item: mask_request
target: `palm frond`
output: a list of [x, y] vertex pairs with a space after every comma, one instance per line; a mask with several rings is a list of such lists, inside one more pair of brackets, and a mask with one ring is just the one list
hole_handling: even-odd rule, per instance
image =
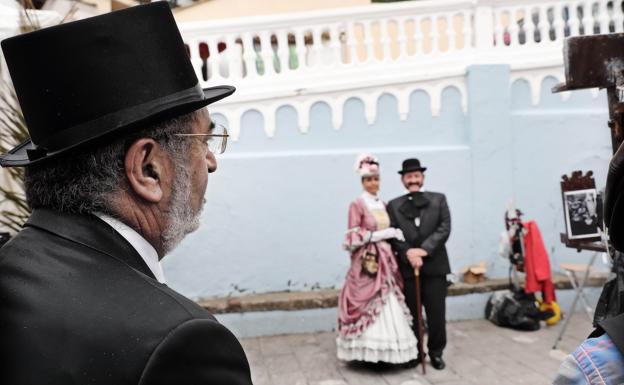
[[[0, 188], [0, 227], [4, 227], [12, 232], [18, 232], [29, 216], [30, 210], [26, 202], [25, 195], [22, 188], [23, 184], [24, 170], [20, 168], [2, 168], [0, 172], [0, 180], [4, 183]], [[18, 99], [12, 85], [3, 78], [0, 82], [0, 153], [6, 153], [14, 147], [26, 140], [29, 136], [25, 120], [20, 108]], [[21, 32], [33, 31], [41, 28], [34, 5], [33, 0], [18, 0], [22, 8], [20, 15]], [[61, 23], [68, 21], [73, 17], [78, 9], [77, 2], [73, 2], [72, 6], [62, 19]]]

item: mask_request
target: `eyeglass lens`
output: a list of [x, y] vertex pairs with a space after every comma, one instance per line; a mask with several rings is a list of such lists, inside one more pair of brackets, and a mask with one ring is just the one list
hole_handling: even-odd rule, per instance
[[227, 144], [227, 131], [226, 127], [220, 124], [215, 124], [214, 129], [211, 135], [220, 135], [218, 136], [212, 136], [208, 138], [208, 146], [210, 151], [214, 154], [224, 154]]

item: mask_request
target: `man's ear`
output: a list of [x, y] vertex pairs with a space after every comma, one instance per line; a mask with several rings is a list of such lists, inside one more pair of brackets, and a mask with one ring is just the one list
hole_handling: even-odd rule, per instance
[[163, 177], [166, 177], [165, 172], [165, 168], [166, 156], [164, 152], [155, 140], [148, 138], [143, 138], [134, 142], [127, 151], [124, 160], [125, 171], [130, 190], [146, 201], [152, 203], [159, 203], [163, 197]]

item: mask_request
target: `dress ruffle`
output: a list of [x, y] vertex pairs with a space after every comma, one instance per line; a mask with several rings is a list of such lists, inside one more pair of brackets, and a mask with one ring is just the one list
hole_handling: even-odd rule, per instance
[[349, 361], [353, 360], [373, 362], [404, 363], [416, 358], [418, 354], [417, 341], [412, 331], [410, 323], [404, 312], [405, 306], [399, 298], [395, 295], [394, 291], [390, 291], [372, 323], [367, 326], [364, 331], [355, 335], [346, 336], [342, 334], [337, 337], [337, 355], [339, 359]]

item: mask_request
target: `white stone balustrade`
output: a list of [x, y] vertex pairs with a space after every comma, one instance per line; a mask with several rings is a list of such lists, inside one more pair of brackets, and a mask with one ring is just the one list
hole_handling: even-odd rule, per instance
[[[465, 69], [472, 64], [505, 63], [510, 65], [513, 79], [526, 79], [531, 83], [534, 102], [539, 102], [540, 82], [547, 76], [562, 78], [562, 42], [566, 36], [623, 31], [624, 19], [622, 1], [592, 0], [425, 0], [382, 4], [322, 11], [187, 23], [179, 24], [201, 85], [234, 84], [240, 91], [216, 107], [215, 111], [223, 113], [232, 124], [236, 138], [236, 122], [247, 110], [254, 109], [264, 114], [266, 134], [272, 135], [275, 110], [284, 105], [292, 105], [298, 111], [300, 129], [306, 132], [308, 110], [315, 102], [325, 102], [332, 108], [334, 125], [337, 129], [342, 123], [342, 106], [348, 98], [355, 97], [363, 99], [369, 124], [376, 119], [376, 101], [381, 94], [388, 93], [397, 97], [399, 112], [403, 119], [409, 113], [407, 99], [414, 90], [422, 89], [429, 94], [432, 113], [436, 115], [441, 107], [441, 94], [446, 87], [455, 87], [465, 96]], [[9, 26], [3, 23], [0, 29], [14, 34], [16, 21]]]
[[369, 124], [375, 120], [376, 99], [385, 92], [397, 96], [400, 116], [406, 118], [409, 93], [420, 88], [429, 93], [432, 113], [438, 114], [442, 89], [455, 86], [464, 96], [466, 67], [473, 64], [506, 63], [510, 65], [514, 79], [526, 79], [532, 84], [534, 102], [539, 102], [540, 82], [547, 76], [562, 78], [562, 43], [566, 36], [623, 31], [622, 1], [561, 0], [557, 1], [519, 0], [428, 0], [303, 13], [187, 23], [180, 25], [199, 79], [206, 86], [222, 83], [233, 84], [240, 90], [215, 109], [234, 123], [249, 109], [259, 110], [265, 116], [265, 131], [272, 136], [275, 110], [284, 105], [294, 106], [299, 114], [300, 129], [306, 132], [308, 111], [311, 105], [320, 101], [332, 106], [334, 124], [337, 129], [342, 121], [342, 106], [349, 97], [358, 97], [364, 101]]

